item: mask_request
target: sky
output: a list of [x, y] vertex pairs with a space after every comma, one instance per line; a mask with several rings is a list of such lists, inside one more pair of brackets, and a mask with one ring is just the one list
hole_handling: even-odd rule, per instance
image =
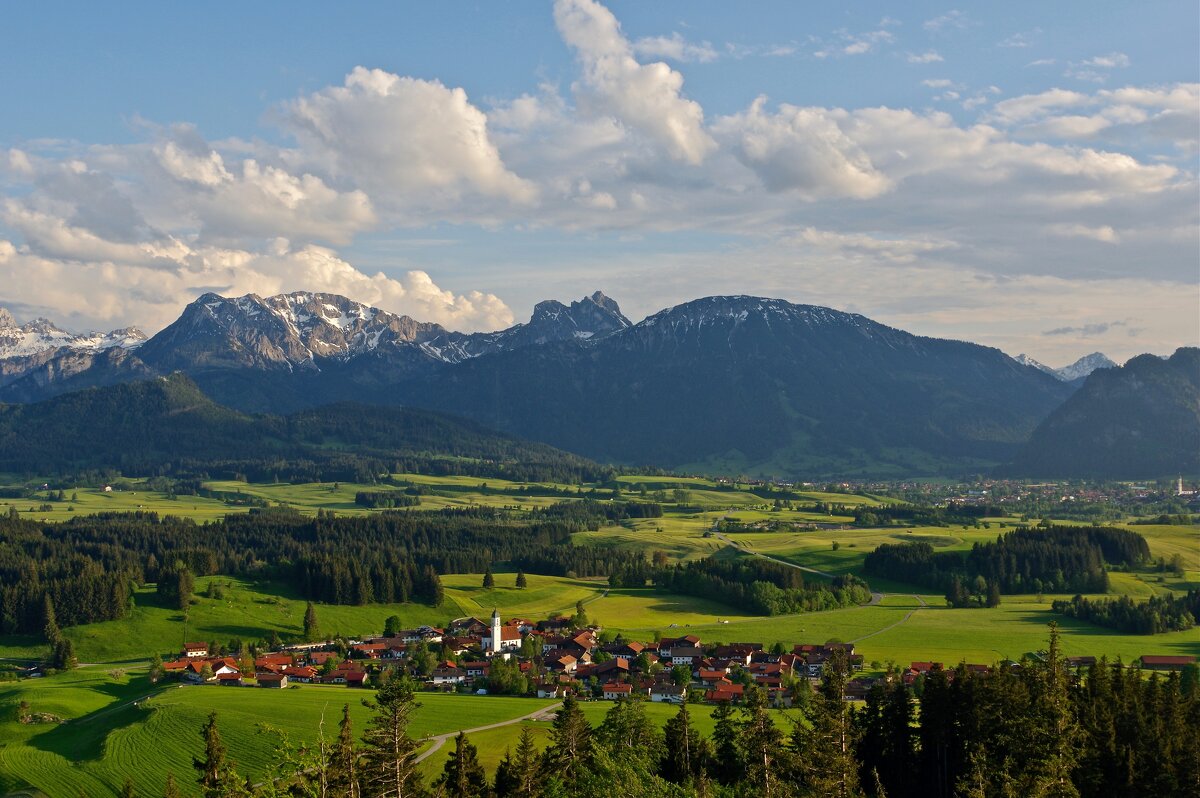
[[854, 311], [915, 333], [974, 341], [1059, 366], [1097, 349], [1116, 359], [1200, 344], [1200, 9], [1192, 2], [847, 3], [554, 1], [514, 3], [246, 3], [6, 4], [0, 60], [0, 303], [22, 320], [42, 315], [76, 331], [137, 325], [152, 334], [198, 295], [327, 291], [460, 330], [494, 330], [525, 319], [540, 299], [572, 300], [602, 289], [634, 320], [679, 302], [714, 294], [755, 294]]

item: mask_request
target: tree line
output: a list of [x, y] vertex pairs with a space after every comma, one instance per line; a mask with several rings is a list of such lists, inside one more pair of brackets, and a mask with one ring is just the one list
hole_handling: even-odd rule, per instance
[[572, 545], [571, 535], [605, 519], [564, 514], [515, 512], [492, 508], [451, 508], [428, 512], [392, 511], [361, 517], [339, 517], [321, 510], [314, 518], [290, 510], [274, 508], [229, 515], [222, 520], [205, 524], [146, 512], [78, 517], [62, 523], [45, 523], [9, 517], [0, 519], [0, 633], [38, 633], [44, 626], [44, 596], [52, 598], [60, 625], [67, 626], [121, 618], [128, 612], [134, 589], [144, 583], [158, 583], [159, 599], [169, 606], [185, 607], [193, 577], [220, 574], [263, 580], [288, 580], [305, 599], [336, 604], [390, 603], [417, 600], [438, 605], [441, 593], [439, 574], [481, 572], [501, 561], [530, 572], [555, 575], [608, 576], [615, 569], [637, 568], [645, 557], [639, 552], [608, 552]]
[[1144, 537], [1128, 530], [1109, 527], [1048, 527], [1035, 529], [1021, 528], [999, 536], [994, 542], [976, 543], [969, 552], [936, 552], [929, 543], [920, 541], [881, 545], [865, 557], [864, 569], [867, 574], [943, 590], [951, 589], [954, 578], [966, 584], [981, 578], [986, 585], [995, 584], [1001, 593], [1061, 592], [1102, 593], [1109, 589], [1106, 565], [1132, 566], [1149, 560], [1149, 549]]
[[1193, 589], [1182, 595], [1175, 594], [1155, 595], [1143, 602], [1135, 602], [1128, 595], [1114, 599], [1091, 600], [1076, 594], [1071, 600], [1057, 600], [1052, 603], [1052, 609], [1060, 614], [1124, 632], [1136, 634], [1154, 634], [1172, 631], [1183, 631], [1193, 628], [1200, 617], [1200, 589]]
[[706, 558], [655, 570], [652, 575], [655, 586], [659, 591], [709, 598], [716, 598], [725, 603], [762, 615], [774, 615], [823, 610], [865, 603], [870, 599], [870, 590], [867, 584], [852, 575], [837, 576], [829, 582], [806, 584], [801, 570], [758, 557], [740, 556], [728, 559]]

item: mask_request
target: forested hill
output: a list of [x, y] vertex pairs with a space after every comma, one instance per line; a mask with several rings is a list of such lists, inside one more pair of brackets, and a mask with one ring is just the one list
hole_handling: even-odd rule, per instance
[[261, 478], [352, 479], [396, 469], [435, 473], [455, 473], [543, 480], [590, 481], [606, 478], [609, 470], [584, 458], [489, 430], [477, 424], [425, 410], [340, 403], [284, 416], [249, 415], [221, 406], [204, 395], [188, 377], [176, 373], [168, 377], [86, 390], [27, 405], [0, 405], [0, 471], [45, 476], [94, 470], [118, 471], [126, 475], [181, 473], [243, 474]]
[[1168, 360], [1147, 354], [1132, 359], [1122, 367], [1097, 370], [1089, 376], [1082, 387], [1037, 427], [1027, 445], [1020, 451], [1008, 471], [1016, 476], [1127, 479], [1153, 478], [1200, 473], [1200, 347], [1179, 348]]

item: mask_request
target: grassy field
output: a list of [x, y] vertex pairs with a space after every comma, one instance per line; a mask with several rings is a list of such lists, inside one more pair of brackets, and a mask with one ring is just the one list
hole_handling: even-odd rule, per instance
[[[323, 719], [326, 737], [335, 737], [343, 706], [348, 703], [357, 734], [362, 732], [371, 712], [360, 703], [369, 693], [342, 687], [305, 686], [281, 691], [223, 688], [214, 686], [153, 688], [140, 670], [116, 678], [96, 666], [42, 680], [0, 685], [0, 794], [32, 787], [50, 796], [115, 795], [127, 775], [141, 795], [159, 794], [170, 772], [186, 791], [194, 778], [190, 759], [202, 751], [200, 730], [210, 711], [217, 711], [222, 738], [241, 774], [258, 780], [280, 744], [279, 730], [293, 746], [314, 742]], [[409, 733], [418, 738], [482, 726], [521, 717], [556, 703], [548, 700], [421, 693]], [[514, 749], [523, 728], [531, 728], [540, 749], [548, 744], [548, 721], [525, 721], [469, 735], [490, 777], [508, 747]], [[36, 713], [50, 713], [67, 722], [26, 725], [12, 722], [15, 706], [24, 699]], [[428, 781], [437, 778], [452, 747], [452, 739], [421, 764]], [[694, 726], [705, 736], [714, 730], [710, 706], [692, 706]], [[612, 702], [584, 702], [581, 708], [592, 725], [600, 725]], [[679, 710], [666, 704], [646, 704], [645, 712], [659, 726]], [[787, 729], [788, 714], [778, 713], [776, 721]]]
[[[307, 686], [280, 691], [215, 687], [172, 687], [154, 692], [141, 671], [115, 679], [98, 668], [89, 668], [39, 681], [0, 685], [0, 791], [8, 792], [31, 785], [50, 796], [114, 795], [128, 775], [141, 795], [160, 794], [169, 771], [186, 790], [194, 778], [191, 759], [203, 750], [199, 732], [210, 711], [217, 711], [221, 733], [241, 774], [258, 779], [279, 744], [279, 736], [259, 729], [264, 722], [284, 731], [292, 744], [312, 743], [324, 717], [326, 737], [335, 737], [343, 704], [349, 704], [357, 732], [362, 731], [371, 712], [360, 703], [369, 693], [342, 687]], [[421, 694], [409, 732], [417, 738], [521, 717], [555, 702], [535, 699]], [[66, 723], [20, 724], [11, 719], [17, 703], [25, 699], [34, 712], [55, 714]], [[430, 757], [440, 768], [441, 756]]]

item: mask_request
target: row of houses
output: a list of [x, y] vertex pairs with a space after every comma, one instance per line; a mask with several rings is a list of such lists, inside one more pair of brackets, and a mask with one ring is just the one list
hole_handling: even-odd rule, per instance
[[[790, 651], [768, 650], [762, 643], [745, 642], [705, 645], [693, 634], [647, 642], [621, 640], [602, 642], [598, 628], [576, 629], [563, 616], [536, 622], [516, 617], [504, 623], [495, 611], [489, 623], [474, 617], [455, 619], [445, 629], [427, 626], [349, 642], [342, 661], [332, 642], [294, 644], [255, 658], [251, 674], [234, 658], [211, 656], [205, 643], [187, 643], [179, 659], [163, 667], [189, 682], [212, 682], [233, 686], [284, 687], [294, 684], [329, 684], [362, 687], [370, 685], [372, 673], [402, 665], [416, 646], [438, 647], [447, 657], [425, 676], [430, 690], [485, 691], [493, 662], [498, 658], [513, 662], [533, 682], [540, 697], [560, 697], [568, 692], [612, 699], [637, 695], [653, 702], [681, 703], [700, 691], [706, 701], [739, 703], [748, 685], [761, 687], [775, 705], [790, 705], [789, 688], [804, 680], [816, 680], [833, 657], [842, 655], [850, 672], [845, 699], [862, 700], [878, 679], [854, 675], [863, 669], [863, 658], [852, 643], [797, 644]], [[1192, 656], [1144, 655], [1140, 666], [1149, 669], [1179, 669], [1195, 662]], [[906, 684], [913, 685], [933, 671], [945, 670], [940, 662], [914, 662], [899, 674]], [[1095, 664], [1094, 657], [1072, 657], [1067, 664], [1075, 670]], [[967, 670], [988, 671], [988, 665], [966, 664]]]

